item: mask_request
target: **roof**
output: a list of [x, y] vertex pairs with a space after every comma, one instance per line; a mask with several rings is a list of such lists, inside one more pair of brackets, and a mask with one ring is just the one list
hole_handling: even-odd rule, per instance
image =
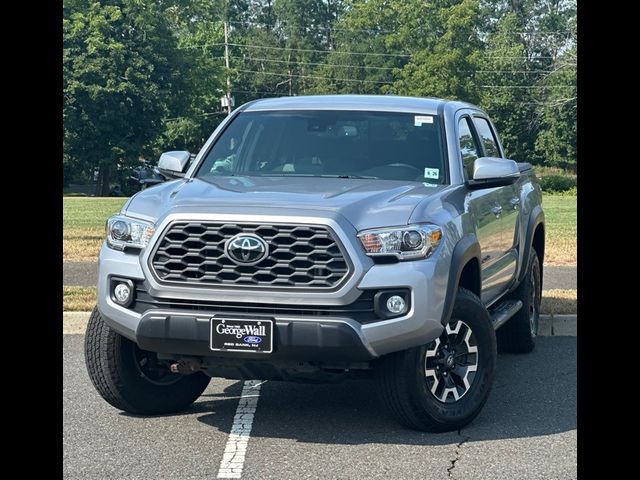
[[[285, 110], [349, 110], [372, 111], [397, 111], [413, 113], [437, 114], [438, 107], [453, 101], [443, 99], [400, 96], [390, 95], [314, 95], [312, 96], [293, 96], [263, 99], [252, 102], [247, 106], [246, 111]], [[474, 106], [461, 102], [452, 102], [461, 106], [470, 107]]]

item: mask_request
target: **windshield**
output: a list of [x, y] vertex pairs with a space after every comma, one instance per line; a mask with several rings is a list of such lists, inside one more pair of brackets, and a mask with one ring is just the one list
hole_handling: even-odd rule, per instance
[[228, 126], [214, 144], [195, 176], [204, 179], [213, 176], [296, 176], [381, 179], [413, 181], [440, 184], [445, 182], [445, 166], [439, 117], [435, 115], [418, 115], [409, 113], [346, 111], [275, 111], [243, 112]]

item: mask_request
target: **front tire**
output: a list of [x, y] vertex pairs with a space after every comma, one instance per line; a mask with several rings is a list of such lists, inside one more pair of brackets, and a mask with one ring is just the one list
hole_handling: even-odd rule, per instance
[[460, 429], [472, 421], [479, 413], [487, 400], [493, 382], [496, 360], [496, 340], [489, 314], [477, 296], [464, 288], [459, 287], [451, 318], [440, 337], [426, 345], [390, 354], [380, 359], [377, 368], [377, 380], [382, 399], [398, 422], [410, 428], [423, 431], [440, 432]]
[[133, 342], [114, 331], [105, 322], [95, 307], [88, 322], [85, 339], [85, 361], [89, 376], [98, 393], [110, 404], [116, 408], [133, 414], [148, 415], [166, 414], [182, 410], [195, 401], [207, 387], [211, 378], [200, 372], [189, 375], [175, 374], [157, 364], [156, 354], [142, 350]]
[[506, 353], [530, 353], [534, 348], [538, 330], [541, 299], [541, 272], [539, 260], [536, 250], [532, 249], [527, 264], [527, 270], [524, 278], [521, 283], [509, 297], [515, 300], [520, 300], [523, 304], [522, 308], [496, 332], [498, 351]]

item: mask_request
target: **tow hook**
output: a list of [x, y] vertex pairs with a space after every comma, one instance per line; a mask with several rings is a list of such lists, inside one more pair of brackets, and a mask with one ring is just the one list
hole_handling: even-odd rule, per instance
[[188, 374], [200, 371], [202, 366], [201, 362], [199, 359], [192, 357], [183, 357], [176, 363], [171, 364], [169, 368], [172, 373]]

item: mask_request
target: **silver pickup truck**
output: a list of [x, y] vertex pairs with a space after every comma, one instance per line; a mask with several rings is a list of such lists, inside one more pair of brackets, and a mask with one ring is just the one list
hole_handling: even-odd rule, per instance
[[107, 220], [106, 239], [99, 256], [98, 302], [86, 330], [85, 361], [93, 384], [104, 399], [115, 407], [135, 414], [162, 414], [186, 408], [200, 396], [211, 378], [331, 381], [347, 377], [375, 379], [382, 398], [398, 421], [411, 428], [428, 431], [455, 430], [470, 422], [481, 411], [492, 387], [497, 351], [528, 352], [534, 348], [538, 324], [545, 242], [541, 190], [529, 164], [506, 159], [494, 126], [483, 111], [469, 103], [425, 98], [336, 95], [255, 100], [238, 108], [219, 125], [192, 162], [189, 152], [167, 152], [160, 157], [159, 170], [171, 180], [131, 196], [119, 214]]

